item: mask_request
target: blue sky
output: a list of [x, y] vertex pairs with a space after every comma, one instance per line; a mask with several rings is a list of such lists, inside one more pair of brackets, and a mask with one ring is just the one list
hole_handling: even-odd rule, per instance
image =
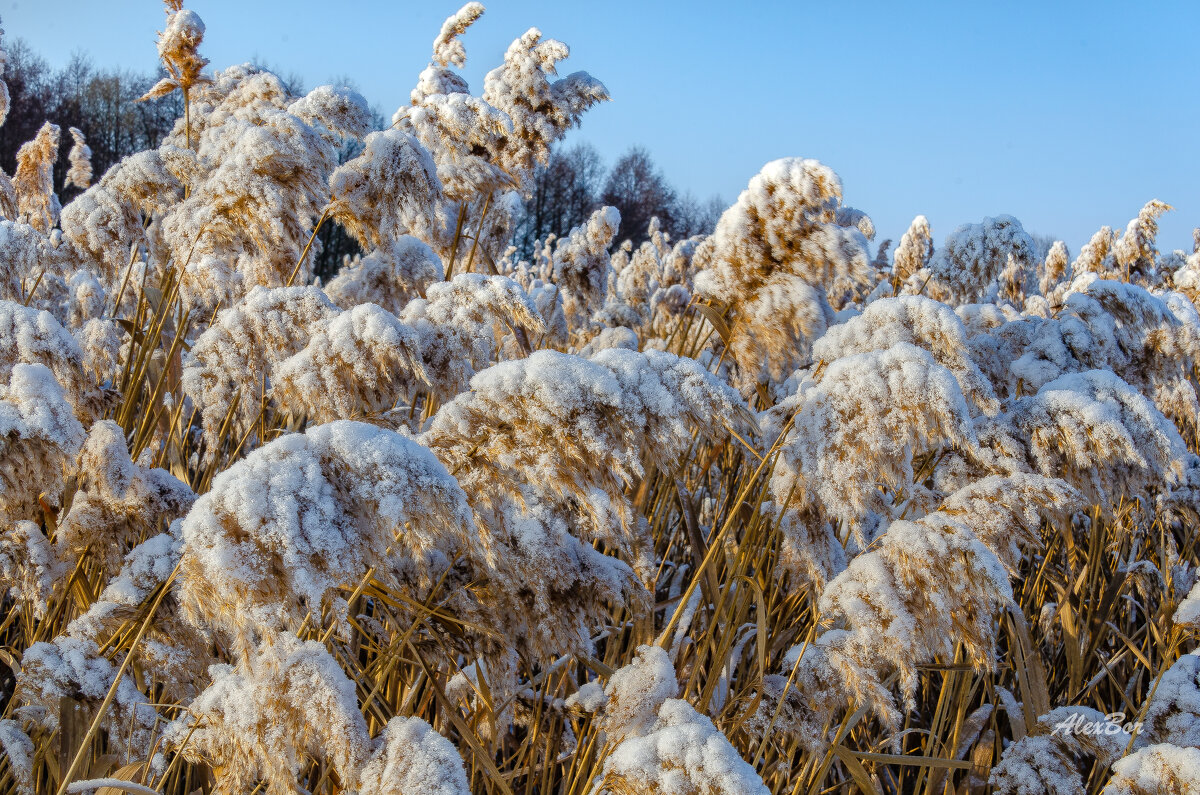
[[[787, 3], [546, 2], [495, 0], [466, 37], [468, 81], [478, 93], [484, 73], [498, 63], [507, 44], [532, 25], [572, 46], [562, 73], [585, 69], [606, 83], [615, 100], [591, 112], [571, 138], [592, 141], [609, 162], [632, 144], [647, 146], [674, 185], [703, 197], [716, 193], [730, 203], [765, 161], [790, 155], [818, 158], [841, 174], [847, 202], [871, 214], [882, 238], [898, 239], [916, 213], [928, 215], [938, 242], [957, 225], [1000, 213], [1014, 214], [1030, 231], [1064, 238], [1073, 254], [1102, 223], [1121, 228], [1146, 200], [1159, 197], [1177, 208], [1163, 219], [1160, 249], [1191, 248], [1191, 229], [1200, 223], [1200, 73], [1195, 56], [1200, 3]], [[203, 51], [217, 68], [256, 58], [313, 86], [347, 77], [387, 116], [406, 99], [442, 21], [460, 1], [315, 3], [309, 0], [192, 0], [209, 31]], [[163, 21], [161, 5], [153, 0], [0, 0], [5, 36], [24, 38], [53, 63], [63, 63], [72, 51], [87, 51], [99, 65], [153, 69], [155, 33]]]

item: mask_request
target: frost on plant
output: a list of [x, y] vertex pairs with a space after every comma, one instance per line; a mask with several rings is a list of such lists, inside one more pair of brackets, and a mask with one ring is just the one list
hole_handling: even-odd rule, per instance
[[351, 587], [370, 570], [386, 581], [414, 580], [427, 583], [447, 566], [456, 546], [468, 535], [471, 520], [461, 488], [432, 454], [418, 443], [390, 431], [361, 423], [342, 421], [313, 428], [306, 434], [289, 434], [261, 448], [216, 478], [210, 491], [198, 500], [182, 524], [183, 551], [179, 592], [187, 612], [246, 647], [265, 635], [299, 628], [307, 613], [331, 606], [336, 622], [345, 621], [346, 604], [337, 587], [348, 582]]
[[[209, 69], [201, 17], [170, 0], [156, 47], [164, 72], [134, 114], [179, 111], [151, 148], [116, 159], [106, 132], [72, 118], [33, 118], [22, 104], [14, 176], [0, 175], [0, 779], [8, 790], [449, 795], [477, 792], [669, 793], [878, 792], [1123, 793], [1198, 791], [1200, 574], [1196, 528], [1200, 521], [1200, 231], [1189, 250], [1169, 250], [1158, 234], [1168, 205], [1158, 199], [1069, 247], [1004, 214], [959, 227], [936, 248], [928, 218], [916, 214], [893, 251], [867, 213], [845, 204], [839, 175], [815, 159], [785, 158], [767, 163], [708, 233], [683, 238], [669, 212], [648, 220], [643, 243], [622, 239], [614, 206], [544, 207], [543, 172], [566, 135], [609, 91], [587, 72], [558, 75], [569, 48], [533, 27], [517, 38], [473, 94], [462, 73], [483, 6], [469, 2], [444, 21], [405, 104], [383, 125], [367, 99], [341, 83], [305, 90], [252, 63]], [[0, 87], [0, 123], [28, 97], [13, 67]], [[558, 218], [555, 234], [524, 235], [528, 206]]]

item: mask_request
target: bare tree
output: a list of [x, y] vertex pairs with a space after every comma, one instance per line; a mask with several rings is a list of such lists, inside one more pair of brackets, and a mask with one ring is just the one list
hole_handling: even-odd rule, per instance
[[725, 208], [725, 202], [715, 194], [703, 202], [690, 193], [686, 193], [676, 201], [673, 216], [673, 225], [668, 229], [674, 239], [682, 239], [694, 236], [711, 234], [721, 214]]
[[601, 203], [617, 208], [621, 215], [621, 223], [615, 241], [630, 239], [636, 246], [648, 237], [647, 231], [651, 218], [658, 217], [664, 228], [670, 230], [674, 227], [676, 207], [676, 194], [644, 148], [634, 146], [616, 162], [605, 183], [601, 196]]
[[554, 149], [548, 163], [535, 172], [532, 192], [524, 203], [522, 217], [517, 226], [514, 243], [521, 258], [530, 259], [537, 241], [545, 241], [548, 235], [564, 236], [573, 227], [585, 222], [592, 212], [599, 204], [599, 193], [605, 170], [600, 154], [590, 144], [581, 142], [571, 147]]

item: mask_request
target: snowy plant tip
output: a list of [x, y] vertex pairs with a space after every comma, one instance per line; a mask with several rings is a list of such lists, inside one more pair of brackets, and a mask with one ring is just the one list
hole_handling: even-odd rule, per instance
[[453, 15], [447, 18], [433, 44], [433, 59], [442, 66], [452, 65], [462, 68], [465, 64], [466, 56], [465, 49], [457, 37], [463, 34], [485, 11], [484, 5], [477, 2], [468, 2]]

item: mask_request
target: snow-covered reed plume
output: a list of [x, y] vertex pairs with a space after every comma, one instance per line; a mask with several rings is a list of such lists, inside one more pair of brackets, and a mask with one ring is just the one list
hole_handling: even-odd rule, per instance
[[812, 344], [833, 322], [833, 311], [874, 280], [867, 253], [867, 240], [857, 228], [840, 226], [837, 221], [842, 197], [841, 181], [831, 169], [815, 160], [791, 158], [769, 162], [721, 217], [714, 234], [702, 244], [696, 255], [702, 273], [695, 278], [698, 295], [731, 308], [732, 315], [729, 349], [745, 386], [780, 380], [804, 362]]
[[60, 128], [56, 125], [46, 122], [32, 140], [22, 145], [17, 154], [17, 167], [12, 182], [16, 193], [16, 210], [18, 218], [29, 224], [42, 233], [48, 233], [58, 223], [61, 204], [54, 190], [53, 167], [57, 159], [60, 134]]
[[[1035, 238], [1007, 214], [957, 228], [936, 250], [927, 218], [915, 216], [890, 258], [868, 214], [844, 204], [839, 176], [816, 159], [768, 162], [707, 234], [675, 240], [669, 217], [650, 221], [643, 244], [621, 239], [614, 207], [574, 207], [574, 228], [518, 250], [513, 234], [555, 146], [608, 91], [586, 72], [558, 77], [568, 47], [529, 28], [472, 94], [461, 72], [482, 5], [469, 2], [444, 22], [407, 102], [380, 131], [366, 99], [345, 85], [300, 89], [252, 64], [209, 70], [200, 16], [171, 0], [157, 49], [166, 74], [146, 97], [176, 96], [182, 116], [158, 145], [92, 175], [88, 150], [103, 132], [72, 127], [68, 163], [58, 164], [60, 119], [35, 120], [12, 179], [0, 177], [0, 790], [310, 794], [906, 792], [1108, 793], [1196, 792], [1200, 725], [1200, 447], [1200, 231], [1191, 254], [1157, 240], [1165, 202], [1150, 200], [1132, 221], [1072, 243]], [[335, 272], [326, 240], [357, 245]]]
[[675, 673], [665, 651], [658, 647], [641, 646], [631, 664], [615, 672], [603, 691], [602, 722], [616, 746], [606, 760], [595, 787], [590, 791], [595, 795], [625, 795], [633, 793], [659, 793], [690, 792], [726, 795], [737, 793], [764, 795], [769, 791], [753, 768], [738, 755], [737, 751], [707, 717], [699, 714], [687, 702], [678, 699]]
[[[586, 651], [606, 601], [629, 605], [636, 611], [645, 610], [647, 598], [643, 581], [652, 566], [644, 525], [637, 519], [625, 489], [647, 476], [645, 462], [670, 470], [694, 442], [696, 432], [713, 439], [726, 436], [726, 428], [744, 428], [746, 409], [737, 394], [693, 361], [662, 352], [609, 349], [587, 359], [545, 350], [483, 371], [471, 379], [471, 389], [441, 408], [422, 437], [464, 487], [475, 511], [480, 556], [494, 582], [491, 598], [523, 619], [515, 628], [536, 653], [563, 646]], [[599, 543], [619, 556], [604, 555], [592, 546]]]
[[969, 527], [950, 515], [936, 512], [915, 521], [898, 520], [889, 525], [876, 550], [859, 555], [825, 589], [820, 599], [821, 613], [844, 619], [851, 629], [845, 651], [858, 660], [881, 659], [897, 670], [908, 707], [912, 707], [917, 681], [917, 666], [939, 656], [953, 656], [955, 644], [963, 643], [969, 663], [980, 669], [994, 666], [996, 643], [993, 620], [1011, 603], [1012, 595], [1005, 569], [993, 550], [980, 540]]
[[1069, 254], [1066, 245], [1063, 241], [1055, 241], [1049, 250], [1041, 266], [1038, 285], [1041, 296], [1050, 297], [1055, 287], [1061, 283], [1069, 274]]
[[311, 336], [305, 348], [281, 363], [274, 371], [272, 395], [290, 411], [307, 415], [313, 422], [323, 422], [385, 411], [395, 406], [398, 398], [410, 394], [417, 386], [428, 383], [421, 357], [422, 347], [418, 332], [402, 323], [393, 315], [373, 304], [361, 304], [340, 314]]
[[305, 434], [287, 434], [249, 455], [214, 480], [211, 491], [201, 497], [183, 521], [179, 595], [187, 613], [248, 649], [277, 633], [297, 630], [308, 613], [331, 609], [334, 623], [345, 624], [347, 605], [338, 586], [355, 583], [371, 571], [383, 582], [434, 580], [448, 565], [456, 546], [470, 536], [471, 520], [463, 491], [430, 451], [410, 439], [372, 425], [342, 421], [312, 428]]
[[326, 293], [335, 304], [344, 309], [351, 309], [363, 303], [374, 303], [394, 314], [399, 314], [411, 299], [424, 296], [429, 287], [444, 280], [443, 264], [430, 247], [413, 236], [403, 235], [383, 249], [375, 249], [364, 255], [355, 255], [325, 287]]
[[66, 184], [73, 185], [81, 189], [87, 189], [90, 185], [93, 174], [92, 166], [90, 161], [92, 153], [86, 143], [86, 139], [82, 131], [72, 126], [69, 130], [73, 143], [68, 155], [70, 166], [66, 176]]
[[52, 505], [58, 501], [64, 486], [64, 470], [80, 449], [84, 439], [83, 429], [51, 371], [41, 364], [17, 364], [11, 367], [7, 379], [0, 379], [0, 467], [0, 516], [6, 520], [39, 519], [42, 510], [38, 503], [47, 500]]
[[[211, 309], [221, 300], [227, 305], [255, 286], [284, 287], [301, 275], [311, 274], [311, 258], [303, 255], [316, 223], [331, 198], [346, 191], [345, 182], [333, 179], [336, 157], [332, 131], [362, 132], [370, 115], [365, 100], [349, 91], [316, 90], [305, 98], [292, 97], [276, 76], [247, 67], [234, 67], [217, 75], [215, 82], [197, 89], [198, 101], [209, 107], [195, 136], [195, 172], [189, 177], [190, 194], [164, 214], [161, 232], [176, 266], [187, 268], [185, 279], [192, 282], [195, 307]], [[187, 146], [177, 130], [168, 141], [175, 146]], [[367, 146], [373, 156], [378, 148]]]
[[550, 146], [580, 122], [583, 113], [597, 103], [609, 99], [608, 91], [602, 83], [585, 72], [575, 72], [556, 80], [556, 65], [570, 54], [567, 45], [554, 39], [544, 39], [540, 29], [531, 28], [508, 47], [501, 65], [486, 74], [482, 99], [508, 116], [513, 132], [513, 143], [500, 152], [497, 160], [504, 170], [521, 180], [530, 175], [535, 165], [548, 159]]
[[1060, 724], [1078, 720], [1107, 727], [1106, 716], [1093, 708], [1068, 706], [1058, 708], [1038, 718], [1034, 731], [1006, 749], [1000, 762], [993, 768], [989, 781], [995, 792], [1005, 795], [1031, 795], [1044, 792], [1067, 793], [1074, 795], [1084, 795], [1087, 791], [1081, 778], [1079, 766], [1087, 757], [1095, 757], [1101, 765], [1108, 766], [1122, 755], [1132, 738], [1119, 725], [1113, 733], [1065, 732], [1057, 728]]
[[914, 460], [950, 448], [969, 449], [976, 443], [969, 407], [954, 373], [936, 362], [928, 352], [904, 341], [884, 350], [853, 354], [830, 364], [819, 381], [789, 400], [796, 412], [793, 425], [781, 442], [781, 454], [770, 487], [780, 504], [817, 505], [823, 515], [851, 526], [860, 539], [870, 522], [902, 512], [901, 501], [913, 496], [918, 483]]
[[586, 223], [571, 230], [568, 236], [557, 240], [553, 260], [552, 280], [559, 288], [567, 321], [572, 328], [585, 326], [592, 315], [601, 309], [607, 294], [611, 268], [607, 252], [620, 224], [620, 215], [614, 207], [604, 207], [593, 213]]
[[1186, 446], [1176, 427], [1136, 390], [1109, 371], [1096, 370], [1064, 376], [1043, 386], [1036, 395], [1015, 401], [1010, 420], [1028, 437], [1030, 456], [1043, 475], [1062, 477], [1085, 491], [1093, 501], [1111, 503], [1120, 495], [1148, 493], [1181, 478], [1185, 464]]
[[60, 518], [56, 541], [60, 553], [73, 564], [89, 550], [114, 574], [127, 550], [159, 530], [158, 524], [167, 524], [185, 514], [195, 499], [195, 494], [186, 485], [163, 470], [143, 467], [131, 461], [122, 429], [114, 422], [105, 419], [92, 425], [80, 452], [78, 465], [75, 471], [75, 492], [69, 508]]
[[893, 256], [893, 278], [901, 285], [926, 268], [932, 258], [934, 250], [932, 234], [928, 221], [924, 215], [918, 215], [912, 222], [909, 228], [902, 236]]
[[1034, 244], [1017, 219], [1006, 215], [984, 218], [981, 223], [962, 225], [948, 236], [929, 263], [929, 272], [939, 289], [946, 291], [951, 300], [961, 303], [979, 300], [1010, 262], [1027, 269], [1035, 265]]
[[64, 391], [74, 410], [83, 419], [90, 418], [100, 399], [94, 379], [87, 373], [86, 356], [77, 339], [48, 312], [36, 310], [8, 301], [0, 301], [0, 377], [7, 376], [17, 364], [41, 364], [53, 373], [60, 389]]
[[474, 374], [496, 362], [528, 351], [530, 336], [544, 334], [545, 326], [540, 314], [520, 285], [505, 277], [463, 273], [449, 281], [431, 285], [423, 299], [414, 299], [400, 312], [400, 319], [416, 330], [420, 337], [421, 358], [434, 394], [445, 401], [465, 391]]
[[182, 0], [164, 0], [167, 19], [164, 30], [159, 33], [157, 42], [158, 54], [169, 75], [161, 79], [147, 92], [144, 99], [164, 95], [178, 89], [186, 93], [194, 86], [205, 81], [202, 71], [209, 61], [197, 52], [205, 33], [205, 24], [195, 12], [184, 8]]
[[401, 130], [391, 129], [369, 133], [365, 139], [362, 152], [336, 169], [329, 178], [330, 216], [342, 224], [365, 248], [374, 248], [396, 240], [405, 234], [412, 234], [428, 242], [437, 242], [443, 233], [437, 226], [435, 207], [441, 195], [442, 186], [430, 154], [416, 139]]
[[226, 423], [239, 436], [250, 430], [262, 411], [262, 402], [266, 399], [265, 384], [276, 365], [304, 349], [314, 331], [340, 312], [322, 291], [315, 287], [266, 288], [258, 287], [250, 291], [244, 300], [218, 314], [213, 324], [197, 338], [185, 362], [181, 384], [200, 409], [205, 434], [215, 443]]

